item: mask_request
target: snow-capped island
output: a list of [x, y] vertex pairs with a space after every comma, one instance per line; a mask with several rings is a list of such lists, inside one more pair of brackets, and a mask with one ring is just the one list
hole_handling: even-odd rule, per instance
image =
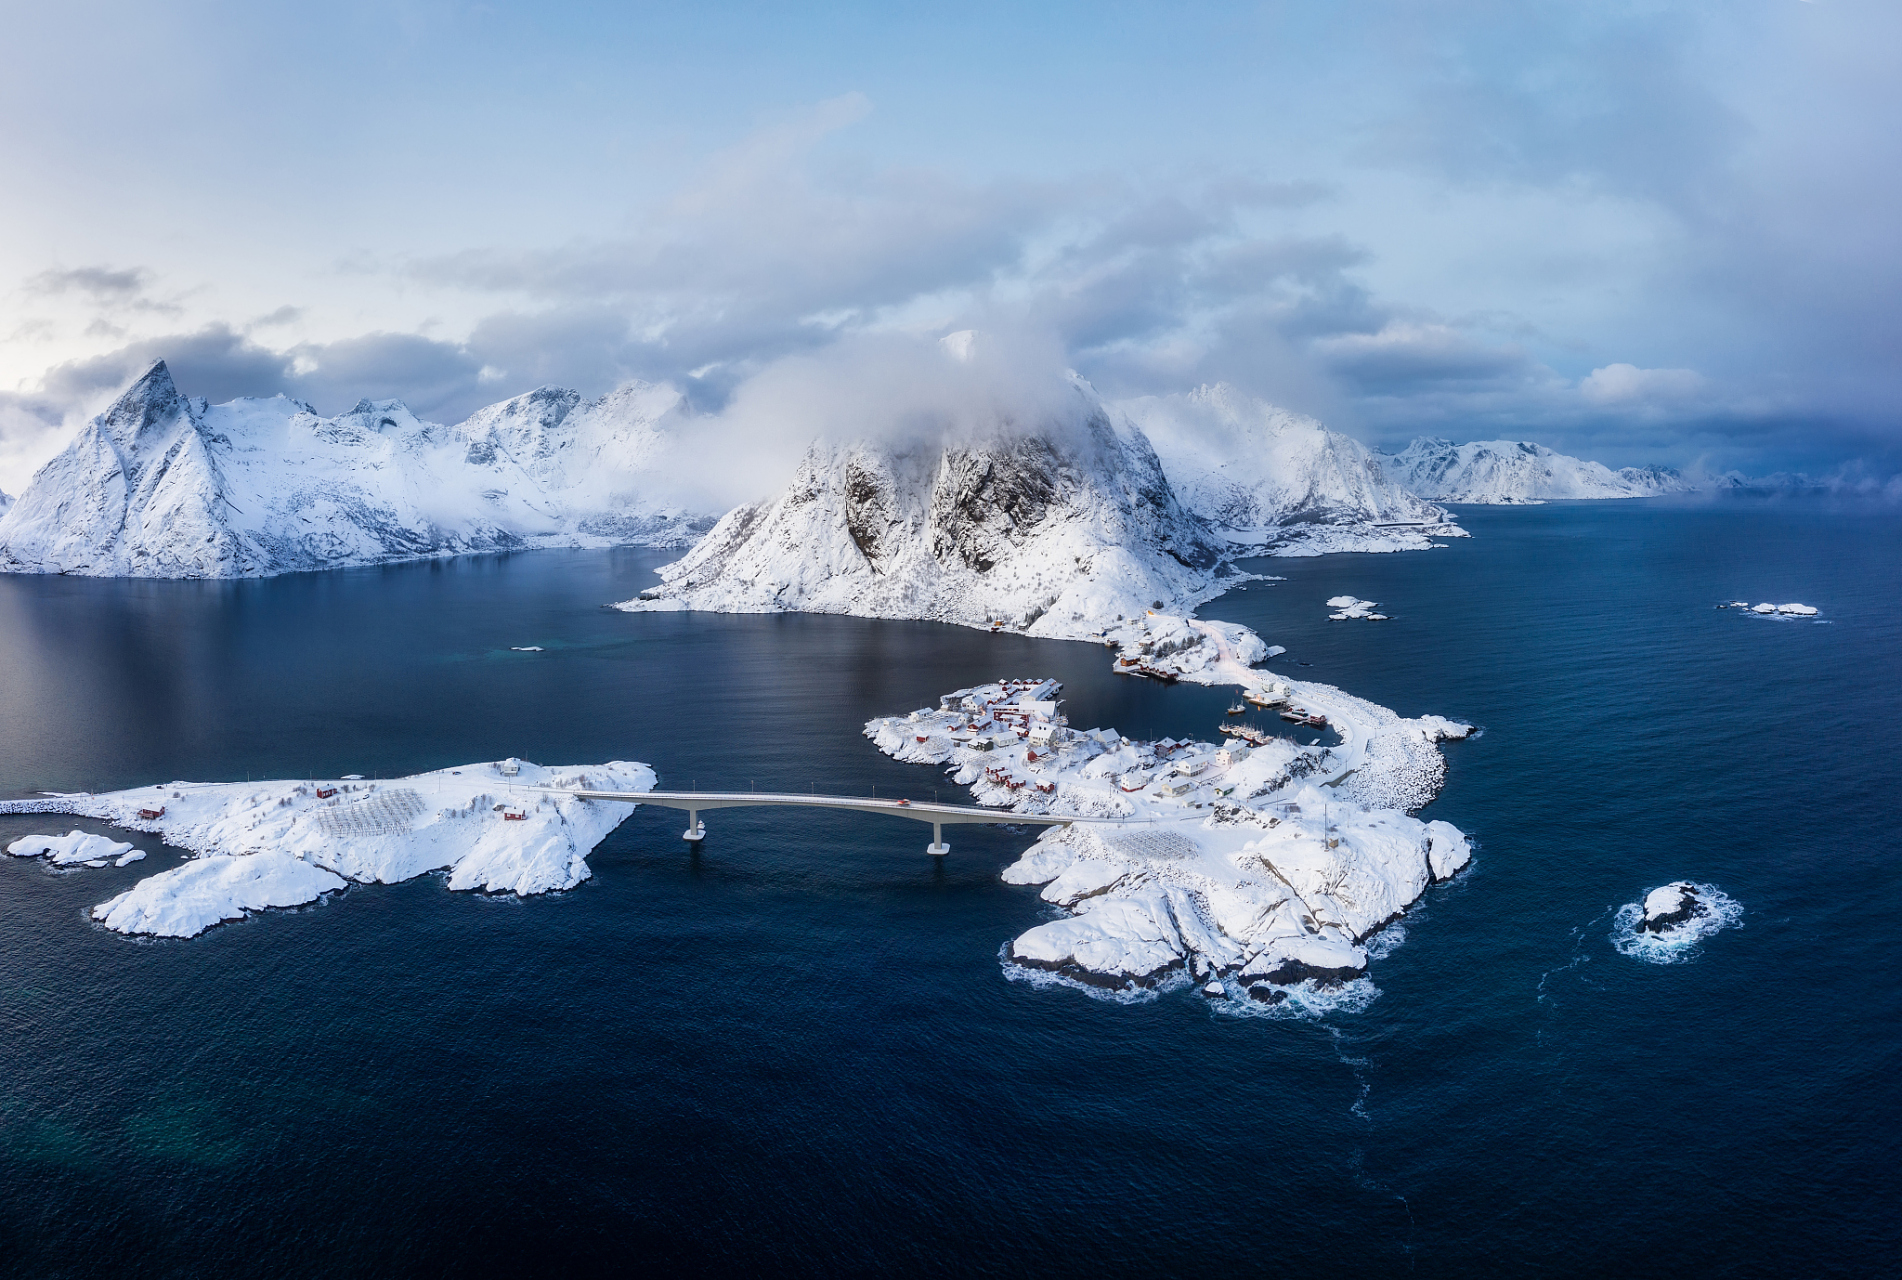
[[1354, 619], [1379, 620], [1389, 620], [1387, 615], [1377, 612], [1378, 602], [1358, 599], [1350, 595], [1342, 595], [1331, 598], [1326, 602], [1327, 607], [1336, 611], [1328, 615], [1330, 620], [1339, 621]]
[[1639, 903], [1626, 904], [1614, 915], [1613, 943], [1624, 954], [1659, 964], [1677, 963], [1695, 954], [1693, 944], [1722, 929], [1741, 922], [1742, 906], [1712, 885], [1679, 880], [1649, 891]]
[[1286, 651], [1280, 646], [1268, 646], [1248, 627], [1149, 610], [1133, 618], [1121, 618], [1090, 637], [1118, 651], [1113, 667], [1118, 673], [1148, 676], [1171, 683], [1180, 679], [1199, 684], [1256, 684], [1259, 675], [1249, 670], [1257, 663]]
[[1792, 618], [1817, 616], [1821, 611], [1816, 607], [1799, 603], [1776, 604], [1765, 602], [1752, 606], [1746, 601], [1730, 601], [1717, 606], [1741, 611], [1758, 616]]
[[1279, 687], [1326, 716], [1342, 740], [1331, 746], [1304, 745], [1251, 728], [1221, 745], [1204, 741], [1136, 742], [1107, 729], [1073, 730], [1057, 710], [1055, 680], [1020, 680], [959, 690], [941, 698], [939, 707], [868, 721], [864, 731], [882, 751], [901, 761], [938, 766], [969, 787], [979, 804], [1016, 812], [1078, 816], [1078, 824], [1050, 828], [1003, 876], [1008, 883], [1045, 886], [1041, 896], [1067, 915], [1024, 933], [1007, 947], [1007, 963], [1016, 973], [1049, 975], [1093, 989], [1135, 995], [1194, 979], [1209, 992], [1256, 1004], [1278, 1004], [1293, 995], [1305, 1008], [1365, 974], [1369, 941], [1435, 882], [1448, 879], [1470, 860], [1471, 844], [1454, 826], [1408, 816], [1435, 796], [1445, 772], [1437, 742], [1467, 735], [1469, 727], [1436, 716], [1410, 720], [1327, 686], [1297, 682]]
[[[634, 803], [563, 797], [561, 790], [647, 791], [655, 784], [653, 769], [635, 762], [548, 768], [513, 759], [378, 781], [179, 782], [124, 791], [0, 802], [0, 813], [56, 812], [96, 818], [126, 829], [149, 832], [197, 856], [143, 880], [92, 909], [93, 920], [121, 933], [187, 938], [252, 911], [301, 905], [353, 883], [397, 883], [431, 871], [446, 871], [449, 889], [530, 895], [573, 887], [591, 876], [586, 855], [634, 810]], [[93, 853], [85, 865], [103, 865], [105, 849], [128, 850], [131, 846], [75, 833], [59, 846], [53, 837], [30, 836], [8, 848], [19, 857], [58, 849]]]

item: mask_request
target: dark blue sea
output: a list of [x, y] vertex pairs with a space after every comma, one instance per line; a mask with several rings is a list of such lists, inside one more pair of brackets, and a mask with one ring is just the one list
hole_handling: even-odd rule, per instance
[[[521, 1273], [1171, 1275], [1467, 1273], [1805, 1276], [1894, 1274], [1902, 1230], [1902, 524], [1897, 511], [1746, 498], [1469, 510], [1473, 538], [1432, 553], [1262, 562], [1286, 581], [1248, 586], [1204, 608], [1288, 647], [1275, 666], [1396, 708], [1468, 719], [1484, 734], [1450, 746], [1447, 786], [1427, 812], [1474, 833], [1475, 866], [1423, 899], [1372, 974], [1377, 1000], [1315, 1018], [1232, 1017], [1185, 990], [1133, 1005], [1007, 980], [999, 949], [1050, 909], [997, 877], [1033, 834], [957, 827], [949, 859], [928, 858], [918, 824], [798, 811], [717, 811], [697, 853], [680, 841], [681, 814], [642, 808], [590, 858], [595, 878], [571, 893], [522, 901], [448, 892], [440, 878], [350, 889], [308, 909], [259, 915], [188, 941], [138, 942], [93, 927], [87, 908], [183, 856], [162, 846], [136, 867], [63, 873], [0, 858], [0, 1267], [11, 1276], [300, 1276]], [[936, 772], [887, 761], [859, 733], [863, 722], [1005, 674], [1061, 678], [1072, 722], [1143, 735], [1210, 736], [1229, 693], [1115, 678], [1104, 649], [905, 622], [613, 612], [667, 555], [547, 552], [219, 584], [0, 578], [0, 795], [251, 777], [400, 774], [513, 754], [548, 763], [648, 760], [668, 785], [953, 794]], [[1718, 886], [1743, 914], [1675, 965], [1624, 955], [1612, 945], [1616, 909], [1679, 877]], [[1818, 622], [1771, 621], [1711, 607], [1726, 598], [1820, 605]], [[1323, 600], [1345, 592], [1382, 602], [1391, 623], [1327, 623]], [[110, 830], [82, 819], [0, 816], [0, 843], [31, 831]]]

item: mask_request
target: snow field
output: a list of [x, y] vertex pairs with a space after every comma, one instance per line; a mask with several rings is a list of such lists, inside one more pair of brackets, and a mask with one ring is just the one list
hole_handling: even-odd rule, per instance
[[[1067, 915], [1023, 933], [1006, 948], [1006, 970], [1019, 980], [1058, 980], [1131, 999], [1181, 982], [1218, 983], [1225, 996], [1278, 1005], [1297, 987], [1307, 992], [1301, 1010], [1362, 976], [1368, 964], [1365, 941], [1404, 912], [1429, 884], [1455, 875], [1471, 859], [1470, 841], [1451, 824], [1413, 819], [1400, 807], [1363, 803], [1361, 797], [1397, 795], [1424, 804], [1435, 793], [1445, 765], [1434, 743], [1468, 729], [1437, 717], [1411, 721], [1321, 685], [1290, 687], [1311, 705], [1327, 705], [1346, 739], [1338, 748], [1309, 748], [1280, 738], [1252, 749], [1192, 741], [1133, 742], [1105, 729], [1078, 731], [1027, 710], [1053, 704], [1052, 681], [1010, 681], [964, 689], [941, 698], [941, 707], [868, 721], [865, 731], [881, 751], [902, 761], [941, 766], [981, 804], [1006, 811], [1126, 820], [1129, 824], [1052, 827], [1002, 876], [1008, 884], [1042, 885], [1041, 897]], [[1187, 640], [1167, 622], [1150, 634]]]
[[[520, 761], [512, 777], [496, 762], [441, 770], [389, 782], [293, 781], [211, 784], [182, 782], [98, 795], [72, 795], [0, 806], [25, 811], [62, 810], [153, 833], [198, 857], [145, 879], [93, 909], [93, 919], [118, 932], [185, 938], [254, 910], [301, 905], [351, 883], [393, 883], [432, 871], [446, 871], [449, 889], [528, 895], [574, 887], [591, 875], [585, 856], [633, 811], [634, 805], [549, 794], [541, 788], [646, 791], [655, 784], [652, 768], [632, 761], [550, 769]], [[47, 836], [16, 841], [30, 857]]]

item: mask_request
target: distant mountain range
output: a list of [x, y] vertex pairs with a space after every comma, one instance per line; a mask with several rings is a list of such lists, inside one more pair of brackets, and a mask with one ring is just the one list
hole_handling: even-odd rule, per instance
[[322, 417], [309, 405], [283, 396], [213, 405], [180, 395], [161, 360], [42, 469], [0, 520], [0, 570], [101, 576], [216, 577], [251, 576], [453, 553], [553, 545], [684, 544], [713, 522], [651, 498], [643, 488], [668, 443], [668, 423], [680, 398], [671, 389], [635, 384], [588, 403], [572, 392], [545, 388], [482, 410], [454, 428], [418, 421], [400, 401], [364, 401], [337, 417]]
[[1447, 440], [1423, 437], [1414, 440], [1400, 454], [1378, 455], [1380, 464], [1401, 486], [1422, 498], [1442, 502], [1496, 504], [1535, 502], [1553, 499], [1609, 499], [1656, 496], [1697, 488], [1674, 469], [1659, 467], [1610, 469], [1599, 463], [1566, 456], [1531, 442], [1491, 441], [1455, 444]]
[[1113, 407], [1145, 431], [1183, 502], [1229, 542], [1286, 556], [1338, 551], [1387, 551], [1425, 548], [1432, 536], [1464, 536], [1446, 522], [1446, 513], [1417, 496], [1383, 468], [1383, 458], [1358, 441], [1220, 383], [1187, 394], [1122, 401]]
[[[365, 401], [332, 418], [285, 396], [211, 404], [181, 395], [160, 361], [75, 436], [14, 501], [0, 495], [0, 571], [155, 577], [240, 577], [471, 552], [554, 546], [650, 545], [691, 547], [632, 608], [834, 612], [1003, 626], [1042, 635], [1077, 635], [1150, 608], [1187, 609], [1225, 588], [1234, 556], [1421, 549], [1464, 534], [1435, 503], [1650, 496], [1692, 487], [1670, 469], [1609, 469], [1528, 443], [1416, 440], [1399, 454], [1381, 454], [1316, 422], [1218, 385], [1179, 395], [1108, 403], [1074, 374], [1038, 407], [998, 405], [990, 423], [952, 436], [814, 440], [781, 493], [721, 513], [675, 496], [702, 423], [674, 388], [633, 382], [597, 400], [548, 386], [483, 409], [453, 427], [418, 420], [399, 400]], [[973, 342], [946, 340], [943, 359], [970, 361]]]

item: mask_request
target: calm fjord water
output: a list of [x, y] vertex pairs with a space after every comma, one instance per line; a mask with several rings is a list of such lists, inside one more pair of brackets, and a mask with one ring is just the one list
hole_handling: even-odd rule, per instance
[[[1223, 1016], [1186, 991], [1131, 1006], [1006, 981], [998, 949], [1049, 910], [996, 875], [1032, 835], [960, 827], [949, 860], [928, 859], [919, 825], [795, 812], [715, 812], [699, 854], [679, 842], [680, 814], [642, 809], [592, 856], [595, 879], [572, 893], [522, 902], [448, 893], [439, 879], [353, 888], [315, 907], [254, 918], [185, 942], [137, 943], [91, 927], [86, 908], [179, 858], [63, 874], [0, 858], [0, 1262], [11, 1274], [318, 1274], [521, 1269], [1085, 1274], [1500, 1269], [1521, 1273], [1867, 1274], [1891, 1266], [1902, 1232], [1895, 1176], [1902, 1143], [1902, 819], [1902, 527], [1891, 513], [1737, 500], [1471, 510], [1472, 539], [1432, 553], [1262, 563], [1287, 581], [1238, 590], [1202, 612], [1250, 624], [1291, 651], [1274, 665], [1396, 708], [1472, 719], [1485, 734], [1449, 748], [1448, 786], [1428, 812], [1475, 833], [1477, 864], [1405, 920], [1406, 942], [1374, 965], [1375, 1002], [1311, 1021]], [[513, 754], [549, 763], [646, 759], [668, 784], [928, 793], [938, 776], [881, 758], [858, 733], [863, 721], [1005, 673], [1062, 678], [1072, 720], [1141, 735], [1209, 735], [1229, 694], [1116, 678], [1101, 648], [860, 619], [615, 613], [665, 555], [551, 552], [218, 585], [0, 578], [0, 794], [254, 776], [394, 774]], [[1611, 911], [1675, 877], [1718, 884], [1746, 913], [1685, 964], [1648, 965], [1611, 948]], [[1827, 623], [1772, 622], [1710, 607], [1723, 598], [1817, 603]], [[1343, 591], [1383, 602], [1394, 622], [1328, 624], [1321, 601]], [[0, 843], [27, 832], [101, 823], [0, 816]]]

